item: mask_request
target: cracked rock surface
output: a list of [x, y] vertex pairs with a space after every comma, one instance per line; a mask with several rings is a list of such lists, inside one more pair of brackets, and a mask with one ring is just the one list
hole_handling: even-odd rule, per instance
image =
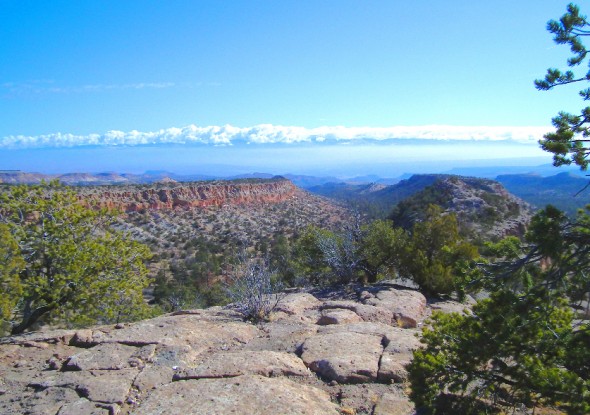
[[[420, 347], [418, 327], [431, 312], [426, 300], [419, 292], [381, 283], [367, 288], [355, 298], [294, 293], [286, 296], [268, 322], [256, 326], [243, 321], [236, 312], [215, 307], [204, 310], [189, 310], [138, 322], [114, 326], [98, 326], [82, 330], [48, 330], [0, 339], [0, 413], [8, 415], [25, 414], [61, 415], [74, 414], [248, 414], [383, 414], [414, 415], [414, 408], [405, 393], [407, 377], [406, 365], [411, 361], [412, 351]], [[438, 303], [437, 309], [457, 308]]]

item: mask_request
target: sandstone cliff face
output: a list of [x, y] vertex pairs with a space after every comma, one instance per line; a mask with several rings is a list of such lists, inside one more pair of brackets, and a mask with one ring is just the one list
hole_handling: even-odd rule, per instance
[[89, 188], [80, 188], [79, 197], [84, 203], [104, 208], [121, 210], [127, 212], [140, 212], [148, 210], [166, 210], [180, 208], [189, 209], [215, 206], [275, 203], [286, 201], [303, 192], [287, 179], [274, 179], [264, 180], [260, 179], [255, 181], [226, 181], [179, 183], [159, 183], [148, 186], [129, 185], [123, 186], [109, 186]]

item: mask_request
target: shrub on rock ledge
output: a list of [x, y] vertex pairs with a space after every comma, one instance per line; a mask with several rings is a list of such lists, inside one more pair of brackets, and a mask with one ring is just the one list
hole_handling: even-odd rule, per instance
[[269, 268], [268, 261], [252, 259], [241, 259], [232, 271], [227, 289], [229, 298], [232, 303], [230, 306], [243, 315], [246, 320], [250, 320], [256, 322], [267, 319], [270, 314], [276, 307], [278, 303], [283, 296], [280, 292], [282, 288], [282, 284], [278, 281], [275, 281], [275, 272]]

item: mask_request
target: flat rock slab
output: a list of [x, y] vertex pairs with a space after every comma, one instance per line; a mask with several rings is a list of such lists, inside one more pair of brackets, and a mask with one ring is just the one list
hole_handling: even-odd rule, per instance
[[166, 366], [172, 368], [182, 366], [188, 366], [193, 364], [198, 359], [201, 354], [215, 348], [202, 347], [204, 346], [198, 344], [193, 347], [186, 345], [157, 346], [155, 350], [154, 355], [151, 359], [152, 363], [157, 366]]
[[292, 294], [289, 294], [282, 299], [280, 301], [275, 309], [276, 311], [283, 312], [290, 315], [302, 315], [306, 310], [313, 309], [318, 309], [322, 304], [317, 298], [312, 295], [308, 293], [296, 293]]
[[140, 415], [159, 415], [163, 414], [172, 415], [208, 415], [245, 414], [268, 415], [286, 414], [299, 415], [339, 415], [338, 406], [331, 402], [330, 397], [327, 393], [319, 389], [305, 385], [298, 384], [286, 378], [275, 378], [271, 379], [255, 375], [245, 375], [231, 378], [191, 380], [175, 382], [157, 389], [139, 406], [130, 413]]
[[421, 331], [410, 329], [396, 329], [386, 335], [386, 342], [387, 344], [384, 352], [395, 354], [410, 354], [417, 349], [423, 347], [419, 337]]
[[309, 376], [310, 372], [299, 357], [293, 354], [269, 351], [242, 351], [240, 352], [220, 352], [208, 357], [205, 361], [195, 368], [183, 370], [174, 376], [174, 380], [179, 380], [209, 378], [218, 378], [233, 377], [248, 374], [254, 374], [267, 377], [286, 376]]
[[411, 362], [413, 357], [412, 354], [393, 354], [384, 352], [381, 357], [379, 364], [378, 380], [384, 382], [405, 382], [408, 378], [407, 365]]
[[337, 308], [333, 309], [328, 309], [322, 310], [321, 316], [317, 322], [318, 325], [345, 324], [361, 322], [363, 320], [355, 312], [347, 309], [342, 309]]
[[258, 335], [258, 330], [255, 326], [238, 321], [212, 321], [204, 320], [200, 314], [183, 314], [181, 315], [165, 315], [152, 319], [139, 322], [121, 329], [108, 329], [94, 330], [91, 338], [87, 340], [90, 344], [117, 343], [135, 346], [142, 346], [153, 344], [168, 346], [181, 346], [190, 345], [194, 350], [223, 345], [245, 344]]
[[66, 403], [70, 401], [74, 401], [79, 399], [78, 393], [70, 389], [58, 388], [49, 388], [44, 390], [36, 392], [32, 394], [23, 396], [16, 396], [12, 399], [7, 401], [0, 400], [0, 412], [4, 415], [16, 415], [27, 414], [34, 415], [57, 414], [61, 407]]
[[341, 300], [339, 301], [326, 301], [321, 307], [322, 310], [333, 309], [344, 309], [352, 311], [358, 315], [364, 322], [376, 322], [390, 325], [393, 321], [393, 313], [389, 309], [372, 305], [364, 304], [349, 300]]
[[351, 332], [340, 332], [336, 333], [319, 334], [306, 340], [302, 347], [302, 358], [305, 364], [312, 370], [329, 380], [334, 380], [340, 383], [358, 383], [375, 381], [377, 379], [379, 360], [383, 350], [382, 337]]
[[84, 398], [81, 398], [77, 400], [63, 405], [59, 411], [58, 415], [111, 415], [117, 407], [109, 407], [105, 405], [97, 404], [88, 400]]
[[133, 385], [139, 392], [146, 392], [172, 382], [174, 373], [175, 372], [171, 367], [151, 365], [143, 369], [134, 380]]
[[74, 370], [78, 371], [85, 370], [117, 370], [137, 366], [139, 362], [130, 358], [138, 351], [137, 347], [130, 346], [114, 343], [112, 344], [103, 344], [73, 355], [68, 359], [64, 365], [63, 370]]
[[396, 394], [386, 393], [388, 394], [383, 394], [375, 406], [373, 413], [373, 415], [413, 415], [415, 411], [414, 405], [407, 397]]
[[384, 344], [389, 344], [390, 340], [396, 337], [401, 333], [406, 332], [407, 330], [381, 323], [365, 322], [358, 323], [354, 323], [338, 325], [329, 325], [318, 328], [318, 333], [322, 334], [351, 332], [361, 334], [377, 336], [384, 338]]
[[124, 402], [130, 391], [133, 382], [138, 373], [138, 369], [120, 369], [122, 370], [102, 371], [60, 372], [38, 380], [32, 381], [28, 386], [40, 389], [56, 388], [61, 389], [70, 389], [78, 393], [77, 398], [80, 396], [84, 397], [91, 401], [109, 404], [120, 404]]
[[397, 320], [398, 326], [406, 328], [415, 328], [426, 316], [426, 298], [420, 292], [412, 290], [400, 290], [392, 288], [378, 290], [375, 294], [373, 298], [366, 298], [365, 304], [371, 305], [388, 309], [393, 313], [394, 320]]
[[244, 350], [250, 350], [254, 351], [267, 350], [273, 351], [295, 353], [304, 341], [317, 333], [318, 328], [315, 324], [301, 323], [290, 323], [284, 322], [272, 322], [264, 324], [261, 328], [261, 333], [255, 338], [250, 341], [244, 348]]
[[55, 330], [39, 331], [21, 334], [22, 335], [13, 336], [7, 339], [3, 339], [3, 341], [7, 341], [11, 343], [23, 345], [30, 342], [35, 343], [57, 344], [58, 343], [67, 344], [75, 334], [77, 330], [69, 330], [57, 329]]

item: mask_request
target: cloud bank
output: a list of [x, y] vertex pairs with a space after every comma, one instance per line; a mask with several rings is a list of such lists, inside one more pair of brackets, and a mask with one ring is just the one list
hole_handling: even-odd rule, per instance
[[473, 141], [491, 142], [508, 141], [535, 145], [551, 127], [451, 126], [440, 125], [420, 126], [364, 127], [327, 126], [314, 128], [262, 124], [251, 127], [236, 127], [231, 125], [202, 127], [191, 125], [180, 128], [170, 128], [152, 132], [128, 131], [109, 131], [103, 134], [78, 135], [66, 133], [56, 133], [36, 136], [14, 135], [6, 136], [0, 139], [0, 149], [59, 148], [87, 146], [132, 146], [170, 144], [198, 144], [220, 146], [227, 146], [237, 144], [255, 144], [340, 143], [357, 143], [366, 142], [383, 143], [404, 140]]

